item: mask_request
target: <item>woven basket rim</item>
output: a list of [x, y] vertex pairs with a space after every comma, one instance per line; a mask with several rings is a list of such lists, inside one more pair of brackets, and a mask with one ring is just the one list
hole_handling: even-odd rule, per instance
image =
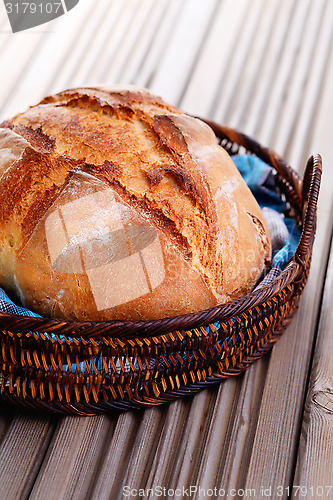
[[[102, 325], [104, 332], [102, 337], [112, 337], [118, 339], [127, 339], [139, 337], [151, 337], [175, 330], [190, 330], [199, 326], [204, 326], [215, 321], [225, 321], [251, 308], [271, 299], [298, 277], [301, 266], [292, 258], [285, 268], [280, 274], [258, 290], [253, 290], [243, 297], [206, 309], [188, 314], [148, 321], [121, 321], [117, 320], [103, 321], [71, 322], [65, 322], [61, 320], [18, 315], [0, 312], [0, 327], [4, 326], [14, 333], [14, 329], [7, 323], [6, 319], [16, 324], [15, 330], [22, 332], [22, 326], [24, 322], [24, 331], [40, 334], [42, 328], [51, 328], [54, 335], [76, 338], [92, 338], [100, 336], [100, 332], [90, 333], [86, 331]], [[126, 330], [121, 334], [112, 332], [120, 328]], [[66, 334], [65, 330], [71, 329]], [[177, 323], [177, 329], [174, 324]]]
[[322, 167], [321, 155], [314, 155], [308, 160], [303, 181], [287, 162], [271, 149], [262, 146], [252, 138], [229, 127], [220, 125], [210, 120], [203, 120], [211, 127], [219, 138], [223, 138], [238, 147], [243, 147], [250, 153], [260, 158], [277, 171], [293, 190], [294, 201], [303, 215], [303, 225], [300, 242], [294, 255], [282, 272], [278, 276], [258, 290], [254, 290], [243, 297], [200, 311], [183, 315], [146, 321], [122, 321], [118, 320], [102, 321], [65, 321], [57, 319], [33, 317], [0, 312], [0, 327], [5, 328], [14, 333], [36, 333], [44, 331], [51, 331], [55, 335], [84, 339], [104, 337], [122, 339], [152, 337], [176, 330], [188, 330], [217, 321], [224, 321], [246, 310], [271, 299], [292, 282], [296, 280], [304, 268], [311, 253], [312, 245], [311, 237], [316, 218], [316, 212]]

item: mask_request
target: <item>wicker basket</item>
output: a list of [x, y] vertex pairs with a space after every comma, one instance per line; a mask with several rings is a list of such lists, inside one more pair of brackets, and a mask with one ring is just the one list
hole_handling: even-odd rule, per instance
[[284, 330], [294, 312], [308, 277], [316, 224], [316, 209], [321, 177], [321, 157], [317, 156], [310, 158], [307, 164], [303, 181], [280, 157], [243, 134], [212, 122], [208, 122], [227, 151], [233, 154], [243, 150], [260, 158], [275, 169], [277, 182], [281, 195], [286, 199], [288, 214], [294, 218], [302, 232], [297, 250], [282, 273], [267, 285], [238, 300], [204, 311], [179, 317], [143, 322], [92, 322], [72, 323], [54, 320], [18, 316], [0, 313], [0, 400], [35, 409], [84, 415], [156, 405], [187, 395], [241, 372], [270, 349]]

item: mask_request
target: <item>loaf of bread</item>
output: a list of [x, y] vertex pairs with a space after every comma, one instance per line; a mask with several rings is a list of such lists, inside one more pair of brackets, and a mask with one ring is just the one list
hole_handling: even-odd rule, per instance
[[0, 125], [0, 180], [1, 200], [0, 223], [0, 285], [19, 298], [23, 305], [44, 316], [75, 320], [146, 320], [173, 316], [201, 310], [243, 296], [253, 288], [270, 260], [271, 248], [268, 231], [260, 208], [225, 150], [219, 145], [213, 132], [205, 123], [181, 112], [146, 90], [133, 87], [115, 88], [80, 88], [68, 90], [46, 98], [40, 103]]

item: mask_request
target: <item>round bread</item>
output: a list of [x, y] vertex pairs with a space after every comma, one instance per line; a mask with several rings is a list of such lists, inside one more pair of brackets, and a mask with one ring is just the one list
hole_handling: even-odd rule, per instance
[[201, 310], [242, 296], [252, 289], [270, 260], [271, 250], [269, 235], [261, 210], [226, 151], [218, 145], [213, 131], [204, 123], [179, 111], [145, 89], [109, 87], [71, 89], [46, 98], [39, 104], [0, 125], [0, 178], [1, 200], [0, 225], [0, 285], [19, 298], [24, 305], [44, 316], [75, 320], [147, 320], [178, 315]]

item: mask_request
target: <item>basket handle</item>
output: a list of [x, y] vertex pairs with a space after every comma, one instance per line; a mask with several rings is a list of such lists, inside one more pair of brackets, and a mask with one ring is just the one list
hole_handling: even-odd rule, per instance
[[318, 153], [317, 155], [311, 156], [307, 162], [302, 185], [303, 211], [303, 227], [299, 243], [295, 254], [302, 263], [306, 262], [313, 244], [316, 227], [316, 212], [319, 194], [322, 171], [322, 158]]

